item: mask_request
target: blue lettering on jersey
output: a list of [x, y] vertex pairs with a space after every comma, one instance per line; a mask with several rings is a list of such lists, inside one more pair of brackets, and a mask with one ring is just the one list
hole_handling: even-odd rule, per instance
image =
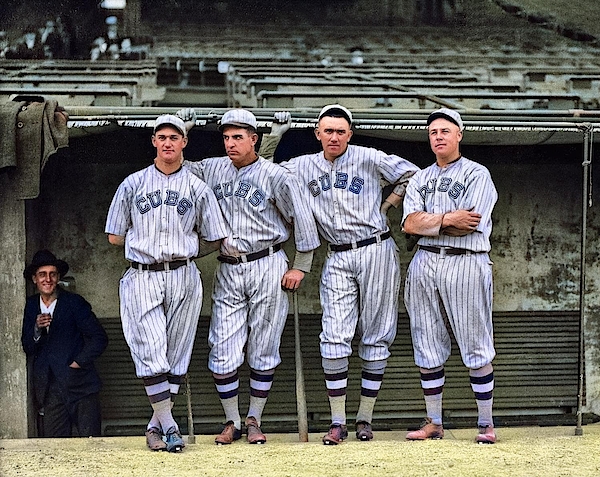
[[344, 189], [347, 187], [348, 179], [348, 174], [340, 172], [336, 172], [336, 180], [334, 186], [336, 188], [340, 189]]
[[456, 199], [465, 191], [465, 186], [458, 182], [452, 180], [452, 178], [446, 177], [439, 178], [439, 185], [437, 179], [430, 179], [426, 185], [419, 187], [418, 191], [423, 200], [426, 200], [427, 194], [433, 194], [437, 190], [438, 192], [447, 193], [452, 199]]
[[452, 179], [447, 177], [441, 177], [440, 182], [438, 187], [438, 191], [443, 192], [447, 192], [452, 182]]
[[[348, 183], [348, 174], [341, 172], [336, 172], [336, 179], [333, 187], [337, 189], [346, 189], [355, 194], [360, 194], [364, 185], [364, 179], [356, 176], [352, 178], [349, 186]], [[326, 173], [318, 178], [318, 180], [312, 180], [308, 182], [307, 186], [312, 196], [316, 197], [322, 193], [320, 192], [325, 192], [331, 189], [332, 183], [330, 175]]]
[[316, 180], [312, 180], [308, 183], [308, 187], [310, 192], [313, 197], [317, 197], [321, 192], [321, 190], [318, 185], [318, 183]]
[[146, 198], [142, 196], [138, 196], [135, 200], [135, 205], [141, 214], [148, 212], [151, 208], [149, 204], [147, 204]]
[[465, 190], [465, 186], [463, 184], [456, 182], [452, 185], [452, 187], [448, 193], [451, 198], [456, 199], [458, 198], [461, 193]]
[[349, 188], [349, 191], [355, 194], [359, 194], [364, 184], [364, 180], [358, 177], [354, 177]]
[[156, 190], [158, 191], [154, 191], [147, 194], [147, 198], [148, 198], [152, 207], [155, 208], [159, 207], [162, 203], [161, 190]]
[[177, 191], [167, 190], [166, 193], [165, 205], [173, 206], [177, 205], [179, 196], [179, 194]]
[[262, 191], [257, 189], [250, 193], [252, 186], [249, 182], [240, 182], [237, 187], [237, 189], [233, 193], [234, 187], [233, 181], [230, 182], [219, 184], [213, 187], [213, 191], [218, 201], [233, 196], [244, 199], [248, 198], [247, 200], [252, 206], [256, 207], [265, 200], [266, 194]]
[[263, 192], [259, 190], [255, 190], [249, 200], [249, 203], [253, 206], [257, 206], [264, 200], [265, 196], [264, 192]]
[[252, 186], [248, 183], [244, 182], [240, 182], [238, 186], [238, 188], [235, 193], [235, 196], [244, 198], [245, 197], [246, 197], [251, 187]]
[[222, 188], [220, 184], [217, 184], [213, 189], [213, 191], [217, 199], [218, 200], [219, 200], [223, 199], [223, 195]]
[[146, 194], [146, 196], [140, 196], [136, 197], [134, 202], [136, 207], [141, 214], [149, 212], [152, 208], [156, 208], [162, 205], [169, 206], [176, 206], [179, 214], [183, 215], [194, 206], [193, 204], [189, 199], [185, 198], [179, 199], [179, 192], [171, 190], [165, 191], [165, 200], [162, 199], [162, 190], [157, 190]]
[[225, 197], [229, 197], [233, 195], [233, 182], [231, 181], [223, 184], [224, 195]]
[[193, 205], [193, 204], [189, 199], [183, 198], [179, 203], [177, 206], [177, 210], [180, 215], [184, 215], [188, 210], [192, 209]]
[[319, 177], [319, 181], [321, 185], [321, 190], [326, 191], [330, 189], [331, 187], [331, 179], [329, 174], [325, 174], [325, 175]]

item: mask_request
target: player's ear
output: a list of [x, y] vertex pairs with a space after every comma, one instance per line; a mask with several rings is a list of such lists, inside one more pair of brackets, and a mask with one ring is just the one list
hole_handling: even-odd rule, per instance
[[458, 141], [459, 143], [462, 140], [463, 136], [463, 132], [459, 130], [457, 135]]
[[188, 138], [189, 137], [185, 136], [183, 138], [183, 146], [181, 147], [185, 148], [187, 146], [188, 142]]
[[353, 134], [353, 130], [351, 129], [349, 129], [348, 140], [349, 142]]
[[315, 134], [317, 140], [320, 141], [320, 134], [319, 129], [317, 126], [314, 130], [314, 134]]

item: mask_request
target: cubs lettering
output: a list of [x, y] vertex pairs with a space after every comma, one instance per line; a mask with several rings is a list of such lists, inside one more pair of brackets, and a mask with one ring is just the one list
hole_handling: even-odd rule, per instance
[[252, 186], [249, 182], [240, 181], [237, 188], [234, 193], [234, 185], [232, 180], [215, 186], [213, 188], [214, 193], [218, 200], [221, 200], [226, 197], [236, 196], [244, 199], [248, 198], [248, 202], [253, 206], [256, 207], [262, 203], [266, 196], [264, 192], [256, 188], [252, 193]]
[[165, 198], [163, 201], [161, 189], [147, 193], [145, 196], [140, 196], [136, 197], [135, 202], [136, 207], [141, 214], [145, 214], [153, 208], [156, 208], [162, 205], [171, 206], [176, 206], [178, 214], [183, 215], [194, 206], [193, 205], [190, 199], [184, 198], [179, 199], [179, 192], [171, 190], [165, 190]]
[[[335, 181], [332, 186], [337, 189], [346, 189], [355, 194], [359, 194], [361, 191], [365, 181], [361, 178], [356, 176], [352, 178], [349, 186], [348, 183], [348, 173], [336, 172], [335, 177]], [[307, 185], [313, 197], [317, 197], [321, 193], [331, 189], [332, 180], [329, 174], [324, 174], [318, 178], [318, 180], [310, 180]]]
[[437, 186], [437, 191], [448, 194], [452, 199], [456, 199], [465, 191], [465, 186], [458, 182], [452, 180], [452, 178], [447, 177], [439, 178], [439, 186], [438, 183], [438, 178], [434, 178], [429, 180], [426, 185], [424, 185], [419, 188], [419, 192], [423, 200], [426, 200], [427, 194], [433, 194], [436, 190], [436, 184]]

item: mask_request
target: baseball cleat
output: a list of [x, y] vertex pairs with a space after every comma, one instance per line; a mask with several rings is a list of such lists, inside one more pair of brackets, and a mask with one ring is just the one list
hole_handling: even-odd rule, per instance
[[444, 435], [443, 425], [439, 424], [433, 424], [430, 418], [426, 418], [420, 429], [415, 431], [408, 432], [406, 436], [406, 440], [415, 440], [438, 439], [442, 439]]
[[185, 445], [185, 444], [179, 431], [177, 430], [172, 430], [166, 434], [165, 438], [166, 446], [166, 450], [169, 452], [181, 452]]
[[476, 438], [476, 442], [480, 444], [494, 444], [496, 441], [496, 436], [493, 425], [488, 425], [484, 426], [478, 426], [478, 434]]
[[347, 438], [348, 434], [346, 425], [336, 424], [332, 424], [329, 429], [329, 433], [322, 438], [324, 445], [337, 445]]
[[371, 424], [365, 421], [357, 421], [356, 424], [356, 439], [363, 441], [369, 441], [373, 439], [372, 427]]
[[145, 434], [146, 438], [146, 442], [149, 449], [153, 451], [164, 451], [167, 449], [167, 445], [163, 439], [160, 430], [154, 427], [147, 429]]
[[240, 439], [242, 435], [242, 431], [236, 428], [233, 421], [228, 421], [225, 426], [222, 432], [215, 439], [215, 444], [220, 445], [226, 445], [230, 444], [235, 441]]
[[266, 436], [262, 432], [258, 424], [256, 419], [253, 417], [248, 417], [245, 422], [247, 429], [247, 437], [248, 443], [253, 444], [262, 444], [266, 443]]

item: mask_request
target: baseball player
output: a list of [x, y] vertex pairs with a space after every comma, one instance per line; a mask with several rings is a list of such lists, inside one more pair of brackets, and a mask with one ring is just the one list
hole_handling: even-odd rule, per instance
[[225, 223], [216, 199], [210, 188], [182, 165], [182, 152], [187, 143], [187, 133], [183, 120], [173, 115], [163, 115], [156, 118], [152, 143], [156, 149], [154, 164], [127, 177], [118, 188], [110, 206], [105, 230], [111, 244], [125, 247], [125, 257], [131, 264], [120, 281], [120, 310], [124, 335], [130, 348], [137, 375], [142, 379], [154, 413], [147, 427], [146, 435], [148, 447], [153, 450], [181, 451], [184, 445], [178, 426], [172, 415], [171, 408], [189, 364], [201, 308], [203, 290], [199, 271], [192, 259], [199, 255], [199, 238], [215, 243], [227, 236]]
[[[195, 162], [185, 161], [186, 166], [208, 184], [215, 194], [228, 226], [228, 235], [222, 244], [214, 282], [212, 315], [209, 333], [209, 365], [225, 414], [225, 427], [215, 440], [215, 444], [230, 444], [242, 436], [242, 422], [238, 404], [239, 386], [238, 370], [246, 356], [250, 371], [250, 402], [245, 424], [248, 442], [252, 444], [265, 444], [266, 438], [260, 428], [263, 411], [272, 385], [275, 369], [281, 361], [279, 348], [289, 306], [285, 290], [298, 290], [305, 273], [310, 271], [313, 250], [319, 246], [318, 232], [312, 215], [300, 197], [296, 182], [288, 171], [258, 155], [254, 150], [258, 139], [256, 118], [250, 111], [235, 109], [224, 113], [220, 124], [227, 156], [210, 158]], [[293, 232], [298, 252], [291, 269], [282, 246]], [[190, 115], [190, 108], [178, 111], [178, 115]]]
[[443, 437], [442, 414], [442, 396], [445, 379], [444, 364], [451, 353], [451, 339], [445, 322], [448, 322], [460, 349], [463, 362], [469, 370], [471, 384], [478, 407], [478, 429], [477, 442], [493, 444], [496, 440], [492, 417], [494, 379], [492, 361], [495, 356], [492, 321], [492, 263], [488, 255], [492, 225], [491, 214], [498, 196], [490, 175], [485, 167], [462, 156], [459, 150], [464, 128], [460, 114], [453, 110], [442, 108], [431, 113], [427, 120], [430, 144], [437, 161], [414, 176], [408, 186], [403, 208], [403, 227], [405, 232], [420, 236], [417, 250], [409, 266], [406, 279], [405, 300], [410, 319], [415, 361], [420, 370], [427, 414], [426, 422], [419, 430], [407, 433], [409, 440], [438, 439]]
[[327, 391], [331, 409], [331, 427], [323, 439], [324, 445], [336, 445], [347, 437], [346, 412], [346, 391], [352, 340], [356, 333], [360, 339], [358, 350], [362, 363], [361, 397], [356, 420], [356, 438], [367, 442], [373, 438], [372, 423], [373, 410], [390, 353], [389, 348], [396, 335], [400, 281], [399, 257], [382, 209], [382, 188], [390, 184], [397, 185], [384, 204], [383, 209], [400, 204], [409, 178], [418, 170], [417, 166], [402, 158], [373, 149], [349, 144], [352, 134], [352, 113], [342, 105], [328, 105], [321, 109], [315, 134], [322, 147], [322, 152], [297, 157], [283, 163], [298, 179], [302, 196], [307, 202], [316, 220], [319, 233], [330, 245], [322, 273], [320, 288], [320, 295], [323, 311], [320, 347]]

